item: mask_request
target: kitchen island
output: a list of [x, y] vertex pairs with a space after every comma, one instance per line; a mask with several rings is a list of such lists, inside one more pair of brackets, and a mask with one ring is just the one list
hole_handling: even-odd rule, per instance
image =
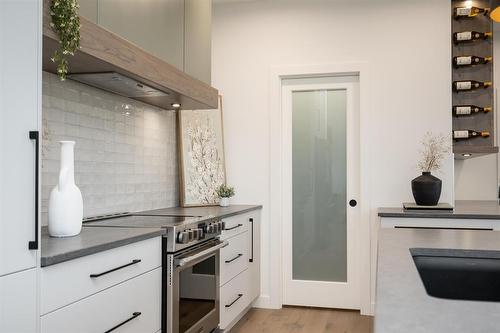
[[483, 230], [414, 229], [410, 228], [382, 228], [379, 232], [376, 297], [375, 319], [374, 328], [375, 333], [450, 332], [456, 333], [461, 332], [500, 332], [500, 302], [489, 302], [454, 300], [433, 297], [427, 294], [411, 255], [410, 248], [472, 249], [477, 250], [491, 250], [500, 251], [500, 232]]

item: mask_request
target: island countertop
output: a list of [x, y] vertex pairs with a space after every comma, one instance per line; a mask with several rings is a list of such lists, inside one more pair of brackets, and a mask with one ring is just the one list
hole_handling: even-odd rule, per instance
[[498, 201], [490, 200], [492, 201], [480, 200], [456, 200], [453, 211], [427, 210], [406, 210], [401, 207], [383, 207], [378, 209], [378, 216], [383, 217], [410, 218], [427, 218], [450, 219], [500, 219], [500, 206]]
[[397, 229], [380, 229], [379, 234], [376, 297], [375, 320], [375, 333], [423, 332], [428, 333], [457, 332], [500, 332], [500, 303], [443, 299], [430, 296], [427, 294], [409, 250], [411, 248], [437, 248], [487, 250], [500, 250], [500, 232], [480, 230]]

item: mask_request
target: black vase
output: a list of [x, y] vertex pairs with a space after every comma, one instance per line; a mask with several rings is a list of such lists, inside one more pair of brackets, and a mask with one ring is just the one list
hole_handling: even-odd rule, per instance
[[442, 181], [438, 178], [434, 176], [429, 172], [422, 172], [422, 175], [412, 180], [411, 184], [412, 186], [412, 191], [415, 201], [417, 205], [428, 206], [434, 206], [438, 204], [441, 193], [442, 185]]

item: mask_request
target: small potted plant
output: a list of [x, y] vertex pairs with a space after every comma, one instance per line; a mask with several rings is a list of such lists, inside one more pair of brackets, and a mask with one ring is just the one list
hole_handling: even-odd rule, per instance
[[428, 206], [435, 206], [438, 204], [441, 193], [442, 181], [438, 178], [432, 175], [430, 172], [437, 171], [441, 168], [443, 159], [445, 158], [450, 151], [450, 145], [449, 140], [446, 136], [440, 135], [434, 135], [428, 131], [422, 142], [423, 148], [421, 152], [421, 158], [418, 164], [418, 167], [422, 173], [422, 175], [412, 180], [411, 185], [414, 198], [417, 205]]
[[222, 184], [216, 189], [216, 193], [220, 199], [219, 205], [222, 207], [226, 207], [229, 206], [229, 198], [235, 195], [234, 187], [228, 186], [226, 184]]

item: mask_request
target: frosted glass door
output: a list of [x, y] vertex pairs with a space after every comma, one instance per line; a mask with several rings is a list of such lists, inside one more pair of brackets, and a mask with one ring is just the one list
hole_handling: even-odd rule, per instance
[[290, 79], [283, 83], [282, 92], [283, 138], [283, 257], [283, 304], [338, 308], [359, 309], [360, 299], [358, 267], [359, 227], [359, 206], [356, 202], [359, 196], [359, 76], [306, 79]]
[[293, 238], [292, 245], [293, 251], [292, 276], [294, 280], [331, 281], [347, 282], [346, 184], [346, 89], [337, 90], [297, 91], [292, 92], [292, 145], [293, 217], [292, 228]]

